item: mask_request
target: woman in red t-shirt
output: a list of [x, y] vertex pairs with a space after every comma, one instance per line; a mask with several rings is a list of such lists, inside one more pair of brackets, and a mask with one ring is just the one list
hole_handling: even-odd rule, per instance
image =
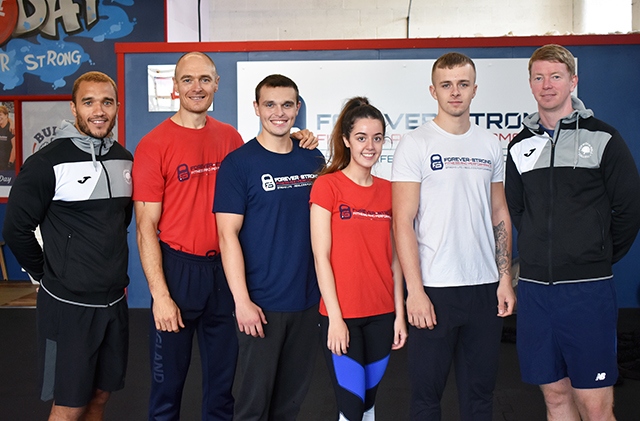
[[318, 282], [322, 297], [320, 305], [321, 324], [325, 347], [324, 352], [336, 394], [340, 420], [373, 420], [376, 391], [387, 365], [391, 350], [401, 348], [407, 339], [401, 269], [393, 248], [391, 229], [391, 182], [371, 175], [371, 169], [380, 157], [385, 136], [385, 122], [381, 111], [369, 104], [368, 98], [356, 97], [349, 100], [343, 108], [335, 124], [330, 141], [331, 154], [329, 163], [314, 183], [311, 193], [311, 236]]

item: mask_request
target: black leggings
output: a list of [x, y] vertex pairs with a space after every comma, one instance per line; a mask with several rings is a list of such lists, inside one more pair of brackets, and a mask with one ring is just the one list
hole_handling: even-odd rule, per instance
[[340, 356], [333, 354], [327, 347], [327, 339], [329, 322], [328, 317], [322, 316], [321, 321], [322, 348], [336, 395], [338, 411], [345, 418], [351, 421], [361, 420], [365, 412], [374, 406], [377, 389], [388, 364], [394, 333], [394, 327], [395, 313], [390, 313], [381, 315], [362, 318], [344, 319], [349, 331], [349, 345], [347, 353]]

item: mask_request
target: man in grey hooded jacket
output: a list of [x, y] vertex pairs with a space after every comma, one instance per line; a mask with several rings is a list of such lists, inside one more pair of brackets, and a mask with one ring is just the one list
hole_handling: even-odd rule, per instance
[[[75, 80], [70, 106], [76, 122], [62, 121], [54, 141], [27, 159], [20, 170], [9, 197], [3, 231], [4, 238], [20, 264], [40, 285], [37, 301], [39, 367], [42, 375], [41, 400], [54, 400], [49, 420], [103, 419], [104, 408], [111, 392], [123, 388], [128, 348], [128, 312], [124, 290], [128, 283], [127, 267], [128, 261], [127, 229], [132, 217], [131, 153], [115, 141], [112, 134], [118, 108], [116, 85], [110, 77], [100, 72], [87, 72]], [[34, 229], [40, 225], [44, 244], [44, 252], [35, 238]]]
[[530, 85], [539, 110], [525, 119], [523, 129], [510, 144], [506, 167], [506, 196], [512, 220], [517, 230], [520, 267], [518, 290], [517, 344], [522, 378], [525, 382], [540, 385], [544, 396], [549, 420], [613, 420], [613, 386], [617, 379], [616, 342], [617, 308], [612, 266], [630, 250], [640, 226], [640, 178], [632, 155], [618, 131], [595, 117], [573, 94], [578, 81], [574, 57], [565, 47], [551, 44], [537, 49], [529, 60]]

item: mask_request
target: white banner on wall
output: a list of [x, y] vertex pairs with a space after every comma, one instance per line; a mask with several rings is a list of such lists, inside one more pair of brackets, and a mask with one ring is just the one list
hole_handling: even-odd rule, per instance
[[[180, 106], [180, 102], [179, 93], [174, 90], [173, 81], [173, 77], [175, 73], [175, 64], [169, 64], [163, 65], [157, 64], [155, 65], [148, 65], [147, 69], [148, 91], [148, 99], [149, 97], [148, 108], [148, 112], [177, 112]], [[208, 110], [213, 112], [213, 103]]]
[[[319, 147], [327, 157], [327, 141], [338, 113], [346, 100], [354, 96], [365, 96], [384, 114], [387, 121], [387, 140], [380, 161], [373, 171], [378, 175], [386, 178], [390, 177], [394, 151], [403, 134], [432, 119], [437, 111], [437, 104], [429, 92], [431, 69], [435, 60], [345, 60], [341, 61], [285, 61], [237, 62], [238, 88], [238, 130], [246, 142], [257, 135], [260, 125], [252, 104], [255, 98], [255, 86], [267, 75], [277, 73], [290, 77], [298, 85], [303, 104], [296, 124], [297, 128], [307, 128], [315, 133], [320, 141]], [[529, 87], [527, 65], [529, 59], [476, 59], [478, 91], [471, 105], [471, 121], [493, 132], [501, 141], [505, 152], [509, 141], [520, 131], [523, 117], [537, 109]]]
[[23, 101], [22, 106], [22, 158], [23, 162], [30, 156], [51, 142], [56, 133], [58, 127], [63, 119], [75, 120], [70, 108], [70, 101]]

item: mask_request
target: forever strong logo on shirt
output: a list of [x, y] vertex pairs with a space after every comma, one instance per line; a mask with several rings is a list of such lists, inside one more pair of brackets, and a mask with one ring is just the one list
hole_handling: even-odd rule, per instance
[[177, 177], [180, 182], [186, 181], [190, 179], [194, 176], [203, 175], [208, 175], [212, 172], [219, 170], [220, 166], [220, 162], [214, 162], [216, 163], [209, 162], [190, 166], [185, 163], [178, 165], [176, 172]]
[[339, 205], [339, 215], [341, 220], [357, 219], [380, 220], [380, 221], [387, 220], [391, 220], [391, 210], [385, 210], [381, 211], [364, 209], [362, 208], [358, 209], [352, 208], [348, 205], [343, 203]]
[[317, 174], [310, 173], [304, 174], [279, 176], [275, 177], [268, 173], [261, 176], [261, 180], [262, 188], [267, 192], [276, 190], [294, 188], [310, 186], [315, 178], [317, 178]]
[[475, 169], [491, 171], [493, 166], [491, 159], [475, 157], [459, 156], [447, 156], [443, 157], [439, 154], [433, 154], [430, 158], [430, 163], [432, 171], [455, 169], [477, 170]]

